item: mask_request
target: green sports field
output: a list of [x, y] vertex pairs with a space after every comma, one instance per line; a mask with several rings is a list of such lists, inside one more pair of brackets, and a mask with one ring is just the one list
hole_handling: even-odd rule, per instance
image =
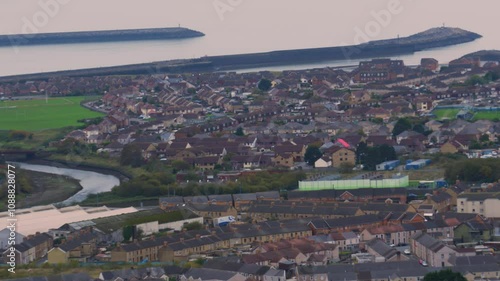
[[474, 114], [473, 119], [474, 120], [487, 120], [500, 119], [500, 111], [478, 111]]
[[455, 119], [457, 114], [459, 113], [460, 109], [452, 108], [442, 108], [440, 109], [436, 109], [432, 111], [432, 114], [436, 115], [436, 118], [440, 120], [443, 119]]
[[103, 114], [91, 111], [80, 106], [80, 102], [86, 97], [62, 97], [60, 98], [50, 98], [46, 101], [45, 99], [19, 100], [0, 100], [0, 130], [18, 130], [35, 131], [81, 125], [77, 120], [88, 118], [93, 118], [103, 116]]

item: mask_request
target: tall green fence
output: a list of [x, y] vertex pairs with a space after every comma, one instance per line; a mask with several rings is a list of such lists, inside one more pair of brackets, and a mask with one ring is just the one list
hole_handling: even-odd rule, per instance
[[374, 180], [366, 179], [342, 180], [318, 181], [299, 181], [299, 190], [303, 191], [318, 190], [332, 189], [339, 190], [345, 190], [363, 188], [394, 188], [409, 187], [409, 176], [400, 176], [402, 177], [387, 179], [378, 179]]

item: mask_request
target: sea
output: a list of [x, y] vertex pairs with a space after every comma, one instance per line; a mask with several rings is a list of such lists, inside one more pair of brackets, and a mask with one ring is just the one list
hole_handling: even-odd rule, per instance
[[[404, 60], [407, 65], [415, 65], [424, 57], [433, 57], [443, 64], [469, 53], [485, 49], [500, 49], [500, 37], [495, 23], [500, 9], [500, 1], [495, 0], [342, 0], [146, 0], [0, 0], [0, 34], [22, 34], [13, 38], [12, 46], [0, 48], [0, 76], [20, 74], [99, 67], [177, 59], [196, 58], [208, 55], [223, 55], [293, 49], [350, 45], [367, 41], [407, 36], [434, 27], [457, 27], [481, 34], [483, 38], [473, 42], [394, 57]], [[167, 27], [186, 27], [206, 33], [205, 37], [177, 40], [120, 42], [29, 46], [18, 46], [17, 40], [29, 40], [29, 36], [34, 33]], [[358, 61], [345, 60], [298, 65], [292, 61], [286, 65], [265, 68], [271, 70], [300, 69], [317, 67], [355, 65]], [[242, 72], [262, 69], [237, 69]]]

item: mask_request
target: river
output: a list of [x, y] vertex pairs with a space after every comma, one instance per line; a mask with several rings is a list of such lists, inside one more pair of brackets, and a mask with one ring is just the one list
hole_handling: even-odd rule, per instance
[[[73, 31], [183, 26], [203, 32], [207, 36], [190, 39], [167, 41], [146, 41], [55, 45], [0, 48], [0, 76], [5, 75], [141, 63], [164, 60], [201, 57], [207, 55], [223, 55], [293, 49], [350, 45], [367, 41], [405, 36], [443, 25], [457, 27], [481, 34], [483, 38], [469, 43], [397, 57], [409, 65], [417, 65], [422, 57], [435, 57], [441, 63], [447, 63], [451, 60], [472, 52], [484, 49], [500, 49], [500, 42], [495, 22], [500, 6], [500, 0], [480, 0], [472, 2], [467, 0], [358, 0], [342, 1], [320, 0], [311, 1], [301, 0], [150, 0], [146, 1], [128, 0], [1, 0], [0, 10], [5, 11], [0, 20], [0, 34], [22, 34]], [[296, 65], [292, 62], [287, 66], [270, 68], [275, 70], [356, 64], [356, 60], [302, 65]], [[393, 13], [381, 20], [376, 19], [394, 2], [399, 3], [398, 13]], [[61, 3], [49, 15], [39, 3]], [[359, 36], [359, 30], [370, 36]]]
[[61, 168], [43, 165], [38, 165], [23, 163], [15, 163], [18, 167], [22, 169], [58, 175], [64, 175], [78, 180], [83, 189], [64, 201], [60, 204], [67, 205], [80, 202], [86, 199], [89, 194], [93, 194], [110, 191], [115, 186], [120, 184], [119, 180], [116, 176], [102, 174], [94, 172], [73, 169]]

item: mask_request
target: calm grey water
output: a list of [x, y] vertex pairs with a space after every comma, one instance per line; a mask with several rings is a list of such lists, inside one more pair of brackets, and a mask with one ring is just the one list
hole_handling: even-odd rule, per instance
[[16, 165], [22, 169], [46, 173], [67, 176], [78, 180], [83, 189], [71, 197], [61, 203], [64, 205], [81, 202], [86, 199], [89, 194], [94, 194], [109, 191], [115, 186], [120, 184], [119, 180], [117, 177], [110, 175], [106, 175], [94, 172], [73, 169], [59, 168], [43, 165], [37, 165], [22, 163], [16, 163]]
[[[401, 57], [408, 64], [417, 64], [422, 57], [436, 57], [442, 64], [468, 53], [483, 49], [500, 49], [500, 40], [494, 24], [500, 5], [500, 1], [494, 0], [469, 1], [465, 0], [357, 0], [343, 1], [321, 0], [310, 1], [302, 0], [150, 0], [146, 1], [130, 0], [1, 0], [0, 34], [117, 29], [176, 26], [180, 25], [204, 32], [206, 37], [174, 41], [146, 41], [118, 43], [100, 43], [0, 48], [0, 75], [38, 72], [147, 62], [170, 59], [199, 57], [206, 55], [230, 54], [326, 46], [349, 45], [362, 41], [404, 36], [442, 25], [458, 27], [482, 34], [483, 38], [474, 42], [452, 47], [437, 49]], [[285, 69], [332, 65], [345, 65], [357, 62], [325, 63], [309, 65], [281, 67], [272, 69]], [[381, 11], [389, 11], [389, 16], [375, 16]], [[45, 10], [40, 3], [51, 3]], [[359, 36], [359, 30], [363, 31], [366, 36]]]

